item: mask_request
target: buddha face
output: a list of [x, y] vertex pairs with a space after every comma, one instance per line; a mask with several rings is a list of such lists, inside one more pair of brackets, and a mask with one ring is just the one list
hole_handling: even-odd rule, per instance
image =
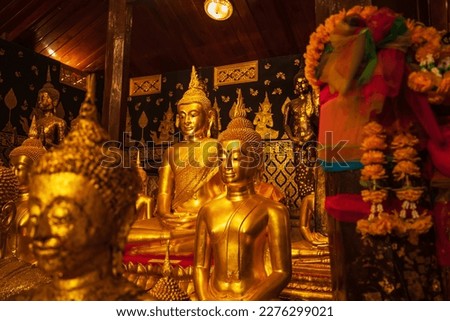
[[178, 115], [180, 128], [184, 136], [193, 137], [205, 137], [207, 129], [208, 122], [207, 115], [204, 109], [201, 104], [197, 103], [192, 103], [188, 104], [185, 104], [178, 106]]
[[221, 171], [222, 179], [225, 184], [230, 187], [238, 187], [247, 185], [254, 181], [253, 180], [258, 168], [258, 160], [253, 153], [248, 153], [245, 144], [243, 145], [241, 141], [237, 140], [227, 141], [223, 142], [218, 154], [222, 160], [220, 171]]
[[85, 177], [72, 173], [63, 172], [55, 174], [43, 174], [34, 176], [30, 184], [30, 197], [29, 201], [30, 215], [30, 223], [33, 251], [40, 267], [49, 274], [55, 274], [62, 278], [68, 278], [84, 274], [94, 269], [98, 269], [95, 264], [96, 258], [105, 254], [109, 246], [109, 234], [111, 227], [111, 222], [108, 218], [108, 212], [100, 194]]
[[10, 162], [15, 175], [18, 179], [19, 185], [20, 190], [26, 190], [28, 189], [29, 181], [29, 172], [33, 163], [33, 161], [28, 157], [24, 155], [19, 155], [21, 156], [15, 156], [10, 158]]
[[53, 100], [49, 94], [49, 93], [45, 91], [41, 91], [38, 96], [38, 105], [41, 110], [45, 112], [48, 111], [52, 111], [54, 108], [54, 104]]
[[310, 87], [309, 83], [305, 77], [298, 77], [296, 81], [295, 88], [295, 93], [298, 95], [306, 94], [310, 92]]

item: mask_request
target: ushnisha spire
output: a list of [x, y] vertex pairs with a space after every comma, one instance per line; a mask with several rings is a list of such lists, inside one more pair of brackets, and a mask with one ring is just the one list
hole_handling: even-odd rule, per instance
[[189, 104], [194, 103], [198, 103], [204, 107], [208, 111], [211, 107], [211, 102], [207, 96], [206, 90], [206, 86], [199, 78], [194, 66], [192, 67], [191, 77], [188, 89], [183, 95], [183, 97], [179, 100], [178, 105]]

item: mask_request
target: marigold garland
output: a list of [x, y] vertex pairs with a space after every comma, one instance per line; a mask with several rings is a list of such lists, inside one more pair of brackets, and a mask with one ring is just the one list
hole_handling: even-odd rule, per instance
[[[385, 235], [392, 234], [400, 236], [407, 236], [410, 243], [418, 245], [419, 235], [427, 232], [433, 225], [432, 218], [429, 211], [425, 210], [419, 215], [417, 202], [422, 196], [424, 192], [424, 188], [420, 186], [413, 186], [412, 178], [420, 178], [420, 167], [416, 164], [419, 160], [418, 153], [415, 148], [419, 142], [417, 137], [408, 132], [396, 134], [390, 145], [393, 152], [393, 160], [396, 164], [392, 170], [392, 174], [395, 180], [403, 183], [402, 187], [394, 190], [396, 196], [402, 203], [400, 211], [395, 210], [391, 213], [388, 213], [383, 210], [381, 204], [388, 196], [388, 190], [385, 188], [381, 188], [376, 184], [372, 184], [372, 189], [366, 189], [361, 192], [363, 201], [372, 203], [370, 215], [367, 219], [362, 219], [357, 222], [357, 229], [364, 237], [368, 235]], [[374, 146], [377, 144], [367, 144], [366, 139], [375, 141], [374, 137], [378, 137], [379, 146], [384, 146], [385, 137], [378, 123], [371, 122], [362, 130], [366, 136], [361, 147], [365, 152], [362, 157], [364, 167], [362, 171], [362, 180], [371, 178], [377, 180], [381, 173], [382, 164], [384, 163], [383, 152], [379, 150], [368, 150], [366, 146]]]
[[428, 27], [420, 23], [413, 20], [407, 20], [407, 26], [411, 33], [412, 46], [411, 47], [414, 53], [415, 63], [416, 67], [412, 67], [417, 69], [409, 74], [407, 83], [409, 87], [415, 91], [428, 94], [428, 101], [432, 104], [439, 104], [448, 103], [450, 92], [450, 67], [449, 69], [450, 57], [449, 52], [450, 46], [441, 44], [442, 33], [433, 27]]
[[396, 135], [391, 143], [391, 147], [394, 151], [393, 156], [393, 160], [396, 164], [392, 171], [395, 181], [403, 181], [403, 187], [395, 191], [397, 198], [402, 201], [402, 209], [400, 212], [400, 217], [406, 218], [408, 210], [411, 210], [412, 218], [418, 218], [417, 205], [416, 203], [420, 198], [423, 192], [423, 187], [416, 187], [412, 185], [412, 178], [419, 178], [421, 175], [420, 168], [416, 163], [419, 159], [414, 148], [419, 142], [418, 138], [410, 133], [403, 133], [403, 132]]
[[[386, 137], [383, 126], [376, 122], [371, 122], [365, 126], [363, 133], [364, 137], [360, 148], [364, 151], [360, 161], [364, 166], [361, 172], [361, 182], [366, 188], [361, 193], [363, 201], [371, 203], [371, 208], [369, 218], [357, 221], [357, 230], [364, 235], [384, 235], [388, 234], [407, 235], [410, 243], [417, 244], [419, 235], [428, 231], [432, 225], [431, 215], [427, 210], [419, 215], [416, 203], [424, 193], [424, 187], [412, 186], [412, 179], [420, 178], [420, 171], [418, 154], [415, 148], [419, 141], [416, 137], [407, 132], [395, 136], [390, 146], [395, 164], [392, 173], [394, 180], [403, 183], [403, 187], [394, 191], [398, 199], [403, 201], [401, 211], [385, 212], [382, 203], [387, 199], [389, 189], [385, 186], [386, 170], [384, 166], [386, 162], [386, 156], [384, 152], [387, 148]], [[445, 46], [441, 45], [441, 33], [432, 27], [427, 27], [413, 20], [407, 19], [406, 24], [408, 29], [411, 42], [410, 48], [413, 55], [413, 70], [408, 79], [408, 86], [415, 91], [428, 94], [429, 103], [450, 103], [450, 45]], [[327, 18], [312, 34], [304, 55], [305, 63], [305, 77], [317, 92], [321, 84], [318, 78], [318, 69], [323, 54], [330, 49], [330, 35], [336, 31], [336, 26], [341, 23], [346, 16], [357, 14], [367, 21], [373, 15], [377, 13], [378, 8], [374, 6], [356, 6], [347, 11], [344, 10]]]
[[[450, 104], [450, 46], [441, 44], [442, 33], [433, 27], [428, 27], [419, 22], [411, 19], [406, 19], [406, 25], [410, 33], [411, 43], [410, 48], [413, 54], [414, 62], [413, 70], [408, 77], [408, 86], [415, 91], [425, 93], [427, 93], [429, 102], [433, 104]], [[330, 41], [330, 35], [335, 32], [337, 25], [347, 16], [356, 14], [367, 20], [379, 10], [376, 6], [355, 6], [347, 11], [343, 10], [327, 18], [323, 24], [319, 25], [311, 35], [304, 55], [305, 63], [305, 76], [316, 92], [319, 90], [320, 82], [317, 77], [317, 69], [319, 66], [321, 58]]]
[[386, 199], [388, 194], [386, 189], [382, 187], [382, 181], [386, 176], [386, 172], [383, 164], [386, 163], [385, 157], [383, 150], [387, 148], [386, 137], [383, 127], [378, 122], [369, 122], [363, 129], [363, 135], [364, 137], [361, 146], [361, 148], [364, 152], [361, 159], [364, 166], [361, 172], [361, 180], [368, 188], [361, 192], [363, 200], [371, 203], [371, 208], [369, 220], [373, 220], [375, 217], [383, 212], [382, 202]]
[[429, 215], [426, 211], [415, 219], [405, 219], [400, 217], [399, 213], [394, 211], [392, 214], [385, 213], [380, 213], [377, 217], [372, 220], [359, 220], [357, 223], [357, 230], [361, 233], [363, 237], [370, 235], [384, 236], [390, 234], [401, 236], [407, 236], [410, 243], [416, 245], [418, 244], [418, 236], [429, 231], [433, 224], [431, 215]]

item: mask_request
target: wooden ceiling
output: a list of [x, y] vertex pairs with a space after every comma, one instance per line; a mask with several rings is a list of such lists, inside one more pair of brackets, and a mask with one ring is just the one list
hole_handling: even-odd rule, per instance
[[[141, 76], [170, 71], [188, 69], [191, 65], [202, 66], [222, 65], [250, 60], [288, 55], [304, 51], [308, 36], [315, 29], [314, 10], [314, 1], [281, 0], [245, 0], [234, 1], [234, 12], [230, 20], [219, 22], [206, 17], [203, 7], [204, 0], [135, 0], [133, 6], [130, 57], [130, 76]], [[0, 0], [0, 32], [6, 40], [18, 43], [70, 66], [83, 71], [98, 71], [104, 69], [107, 27], [108, 21], [108, 0]]]
[[[187, 69], [191, 66], [215, 66], [300, 53], [304, 52], [311, 33], [316, 27], [315, 2], [333, 2], [329, 0], [232, 0], [234, 12], [231, 18], [225, 21], [215, 21], [207, 17], [203, 8], [204, 0], [129, 0], [133, 8], [131, 36], [129, 76], [134, 77]], [[2, 38], [22, 45], [79, 70], [89, 72], [104, 70], [108, 19], [108, 0], [0, 0], [0, 34]], [[386, 4], [409, 15], [416, 19], [422, 8], [425, 13], [427, 0], [410, 0], [390, 1], [372, 1], [375, 5]], [[447, 5], [447, 0], [437, 0], [437, 2]]]

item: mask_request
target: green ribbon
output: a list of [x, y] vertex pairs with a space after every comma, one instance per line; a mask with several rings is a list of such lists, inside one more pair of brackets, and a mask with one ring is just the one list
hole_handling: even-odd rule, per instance
[[383, 47], [387, 44], [393, 42], [398, 36], [402, 35], [408, 31], [404, 18], [399, 16], [400, 17], [396, 17], [386, 37], [385, 37], [377, 44], [375, 44], [372, 34], [368, 28], [364, 29], [360, 32], [365, 32], [365, 48], [364, 61], [368, 61], [358, 80], [358, 85], [363, 85], [371, 79], [377, 63], [377, 55], [376, 50]]
[[320, 64], [316, 67], [315, 74], [316, 79], [320, 79], [323, 69], [328, 60], [329, 55], [333, 52], [334, 49], [330, 42], [329, 42], [325, 44], [324, 52], [322, 54], [319, 63]]
[[364, 56], [363, 61], [367, 61], [366, 65], [360, 76], [358, 80], [358, 85], [362, 85], [368, 82], [371, 78], [375, 69], [377, 62], [377, 56], [375, 43], [372, 34], [368, 28], [366, 28], [361, 31], [361, 33], [365, 33], [365, 43]]

